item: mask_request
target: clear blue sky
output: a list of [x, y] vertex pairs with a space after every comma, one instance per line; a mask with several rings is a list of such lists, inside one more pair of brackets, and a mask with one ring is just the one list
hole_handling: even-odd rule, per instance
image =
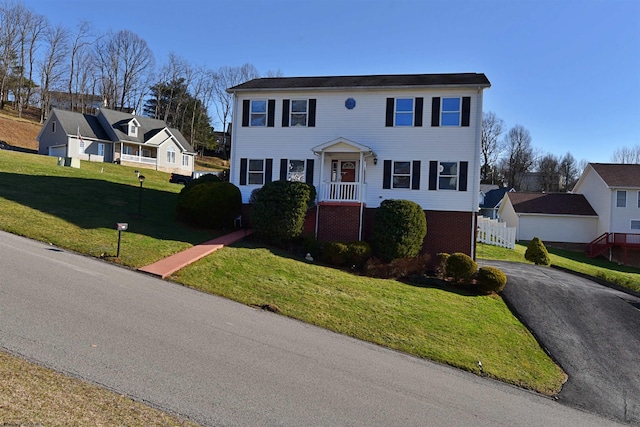
[[128, 29], [146, 40], [161, 66], [171, 51], [194, 65], [203, 65], [214, 70], [224, 65], [233, 66], [251, 63], [262, 73], [279, 70], [284, 76], [477, 72], [485, 73], [493, 85], [485, 94], [484, 111], [493, 111], [506, 122], [507, 129], [519, 123], [531, 132], [534, 147], [542, 152], [561, 156], [569, 150], [578, 161], [609, 162], [615, 149], [640, 144], [640, 0], [228, 0], [23, 0], [26, 6], [48, 17], [53, 24], [62, 23], [73, 29], [80, 20], [89, 20], [101, 31]]

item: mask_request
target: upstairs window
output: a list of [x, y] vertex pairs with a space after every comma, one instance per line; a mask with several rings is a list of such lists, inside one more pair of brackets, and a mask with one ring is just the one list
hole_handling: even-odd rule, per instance
[[290, 126], [307, 126], [307, 100], [291, 100], [291, 115]]
[[316, 107], [316, 99], [296, 99], [292, 100], [288, 99], [282, 99], [282, 127], [315, 127]]
[[395, 126], [400, 127], [409, 127], [413, 126], [418, 127], [422, 126], [423, 104], [423, 98], [420, 97], [416, 98], [387, 98], [386, 102], [386, 114], [385, 127], [391, 127]]
[[626, 197], [627, 195], [625, 190], [618, 190], [616, 193], [616, 207], [625, 208], [626, 206]]
[[52, 133], [55, 133], [56, 131], [56, 126], [57, 122], [56, 121], [52, 121], [52, 125], [51, 130], [52, 128]]
[[137, 137], [138, 135], [138, 128], [139, 126], [136, 120], [131, 120], [128, 124], [128, 136]]
[[461, 104], [460, 98], [442, 98], [441, 121], [441, 126], [460, 126]]
[[255, 100], [251, 102], [250, 126], [255, 127], [262, 127], [266, 126], [267, 122], [267, 100]]

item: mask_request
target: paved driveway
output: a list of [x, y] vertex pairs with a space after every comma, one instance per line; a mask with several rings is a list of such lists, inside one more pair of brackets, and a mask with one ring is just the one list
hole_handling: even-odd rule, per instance
[[504, 297], [514, 310], [570, 377], [558, 397], [561, 402], [619, 420], [640, 425], [640, 298], [605, 287], [594, 282], [556, 269], [528, 264], [480, 260], [479, 265], [493, 265], [503, 270], [509, 278], [504, 291]]

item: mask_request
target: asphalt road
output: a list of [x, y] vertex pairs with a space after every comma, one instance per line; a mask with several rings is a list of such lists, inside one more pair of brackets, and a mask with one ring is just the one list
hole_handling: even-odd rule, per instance
[[616, 423], [514, 387], [316, 328], [275, 314], [245, 306], [103, 262], [12, 235], [0, 232], [0, 348], [38, 363], [103, 386], [172, 413], [179, 414], [207, 426], [398, 426], [602, 426]]
[[561, 402], [629, 423], [640, 425], [640, 298], [602, 286], [592, 281], [552, 268], [530, 264], [489, 261], [484, 261], [480, 264], [495, 265], [508, 275], [508, 283], [504, 291], [505, 299], [548, 351], [570, 376], [559, 396]]

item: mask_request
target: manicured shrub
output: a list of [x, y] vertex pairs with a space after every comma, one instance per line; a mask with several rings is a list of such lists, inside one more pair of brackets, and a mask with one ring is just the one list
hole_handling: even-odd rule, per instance
[[339, 242], [329, 242], [324, 245], [323, 250], [322, 259], [328, 264], [336, 266], [345, 266], [348, 261], [349, 248], [346, 244]]
[[278, 181], [265, 184], [259, 191], [254, 193], [254, 202], [250, 210], [250, 220], [257, 237], [272, 244], [280, 245], [298, 237], [302, 234], [305, 217], [310, 204], [314, 202], [310, 199], [315, 192], [310, 185], [300, 182]]
[[525, 252], [525, 259], [538, 265], [550, 265], [550, 259], [549, 254], [544, 244], [538, 237], [534, 237], [534, 239], [530, 241]]
[[372, 255], [372, 251], [370, 246], [367, 242], [361, 241], [357, 241], [355, 242], [351, 242], [347, 244], [348, 251], [347, 256], [347, 261], [350, 266], [354, 266], [358, 268], [362, 267], [365, 263]]
[[388, 279], [404, 279], [425, 273], [431, 257], [427, 254], [420, 254], [419, 256], [410, 258], [401, 258], [395, 259], [389, 262], [385, 262], [378, 258], [370, 258], [365, 264], [363, 270], [363, 274], [370, 277]]
[[376, 211], [370, 242], [374, 253], [386, 262], [396, 259], [416, 257], [420, 252], [427, 229], [426, 218], [423, 210], [417, 203], [407, 200], [394, 200], [390, 199], [383, 201]]
[[181, 192], [178, 201], [176, 209], [178, 219], [194, 226], [215, 229], [233, 228], [234, 219], [241, 213], [241, 194], [239, 189], [233, 184], [226, 182], [206, 182], [192, 186], [186, 191]]
[[479, 269], [477, 275], [477, 281], [479, 290], [484, 293], [499, 292], [503, 290], [507, 281], [506, 275], [499, 268], [488, 266], [484, 266]]
[[452, 254], [447, 258], [446, 263], [445, 271], [446, 276], [451, 278], [454, 283], [459, 284], [465, 284], [471, 282], [478, 269], [477, 263], [469, 256], [463, 253], [458, 252]]
[[215, 174], [206, 174], [199, 177], [188, 182], [180, 192], [182, 194], [188, 191], [195, 186], [206, 183], [211, 182], [221, 182], [222, 180]]

